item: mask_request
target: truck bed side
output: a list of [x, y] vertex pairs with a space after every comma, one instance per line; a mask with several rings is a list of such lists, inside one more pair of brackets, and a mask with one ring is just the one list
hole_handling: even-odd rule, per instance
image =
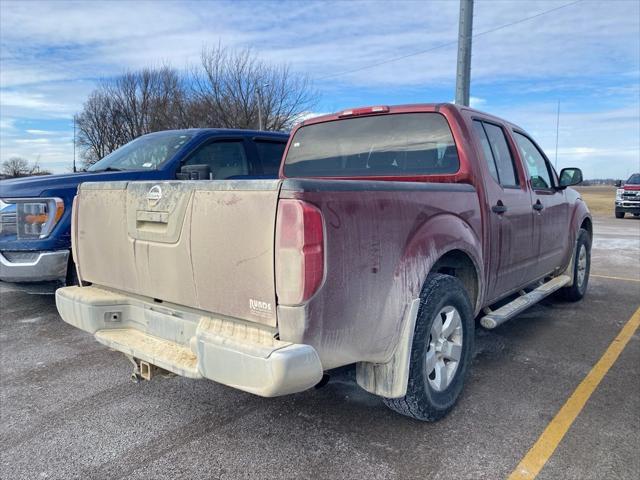
[[325, 249], [326, 263], [324, 284], [310, 301], [303, 307], [278, 307], [280, 337], [288, 341], [313, 345], [326, 368], [359, 361], [382, 362], [389, 359], [402, 326], [403, 313], [412, 300], [418, 297], [427, 274], [435, 262], [449, 251], [464, 252], [474, 265], [478, 276], [482, 277], [481, 223], [478, 195], [472, 185], [364, 180], [351, 181], [298, 179], [286, 179], [282, 186], [281, 197], [302, 199], [321, 208], [325, 223]]

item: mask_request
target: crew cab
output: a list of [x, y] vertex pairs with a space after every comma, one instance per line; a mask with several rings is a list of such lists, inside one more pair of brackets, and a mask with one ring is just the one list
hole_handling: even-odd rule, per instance
[[33, 283], [51, 282], [55, 285], [60, 283], [75, 284], [76, 280], [70, 254], [71, 239], [70, 228], [72, 202], [80, 183], [140, 180], [157, 181], [180, 178], [207, 179], [239, 179], [276, 178], [288, 134], [242, 130], [212, 129], [191, 129], [158, 132], [142, 136], [116, 150], [83, 172], [2, 180], [0, 184], [0, 281], [8, 282]]
[[624, 218], [625, 214], [628, 213], [636, 216], [640, 216], [640, 173], [635, 173], [630, 176], [626, 182], [618, 181], [616, 183], [617, 188], [615, 202], [615, 217], [619, 219]]
[[76, 198], [73, 223], [73, 253], [82, 285], [56, 290], [57, 307], [64, 321], [94, 335], [99, 342], [127, 355], [134, 364], [133, 377], [151, 378], [158, 367], [190, 378], [205, 378], [265, 397], [299, 392], [318, 384], [327, 370], [355, 363], [357, 383], [400, 413], [421, 420], [437, 420], [448, 412], [459, 397], [472, 357], [476, 316], [484, 327], [493, 329], [552, 292], [561, 290], [570, 301], [584, 296], [589, 278], [592, 220], [586, 205], [572, 186], [582, 180], [579, 169], [564, 169], [558, 176], [542, 150], [523, 129], [489, 114], [447, 103], [359, 108], [308, 120], [293, 129], [277, 180], [207, 182], [115, 182], [82, 184]]

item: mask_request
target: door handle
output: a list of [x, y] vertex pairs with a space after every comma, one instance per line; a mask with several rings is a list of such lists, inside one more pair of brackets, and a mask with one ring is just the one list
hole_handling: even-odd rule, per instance
[[507, 207], [505, 206], [501, 200], [498, 200], [497, 204], [491, 207], [492, 212], [499, 214], [503, 214], [507, 211]]
[[538, 199], [537, 202], [533, 205], [533, 209], [539, 212], [543, 210], [544, 207]]

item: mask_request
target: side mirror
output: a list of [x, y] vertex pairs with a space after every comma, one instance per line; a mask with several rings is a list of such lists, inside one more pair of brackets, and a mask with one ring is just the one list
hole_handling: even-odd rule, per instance
[[577, 185], [583, 181], [582, 171], [578, 168], [565, 168], [561, 170], [559, 178], [559, 184], [560, 188], [565, 188], [569, 186]]
[[616, 180], [614, 184], [615, 186], [619, 188], [622, 187], [622, 180]]

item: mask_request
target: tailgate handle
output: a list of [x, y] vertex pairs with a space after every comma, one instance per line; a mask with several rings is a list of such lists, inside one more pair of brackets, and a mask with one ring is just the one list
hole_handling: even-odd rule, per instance
[[140, 209], [137, 213], [136, 218], [137, 222], [142, 223], [154, 223], [167, 224], [169, 220], [169, 212], [140, 211]]

